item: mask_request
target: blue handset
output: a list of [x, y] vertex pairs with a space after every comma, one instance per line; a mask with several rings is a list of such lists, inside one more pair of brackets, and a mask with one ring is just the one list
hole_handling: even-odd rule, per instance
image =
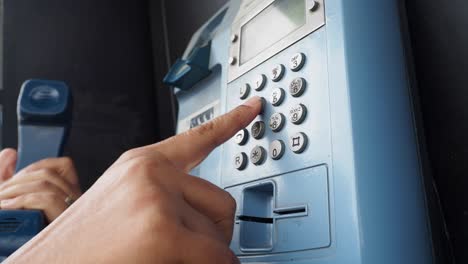
[[[37, 161], [47, 158], [61, 156], [63, 151], [63, 147], [67, 138], [72, 117], [72, 100], [71, 93], [68, 87], [64, 82], [43, 80], [27, 80], [22, 86], [18, 100], [17, 110], [18, 118], [18, 159], [16, 168], [16, 172]], [[41, 231], [45, 227], [46, 222], [42, 212], [38, 210], [0, 210], [0, 258], [6, 258], [24, 244]]]

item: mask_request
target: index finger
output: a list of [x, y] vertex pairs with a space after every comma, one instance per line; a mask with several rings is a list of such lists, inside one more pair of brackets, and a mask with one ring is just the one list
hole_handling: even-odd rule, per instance
[[253, 97], [233, 110], [207, 123], [181, 134], [175, 136], [153, 146], [163, 154], [178, 167], [187, 172], [204, 160], [208, 154], [212, 152], [215, 148], [234, 136], [240, 130], [250, 124], [261, 111], [262, 107], [262, 101], [260, 97]]

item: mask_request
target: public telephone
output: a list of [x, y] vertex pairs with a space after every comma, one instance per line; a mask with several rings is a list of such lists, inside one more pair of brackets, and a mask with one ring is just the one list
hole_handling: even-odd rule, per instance
[[236, 220], [231, 248], [243, 263], [360, 263], [364, 264], [387, 263], [430, 263], [435, 262], [416, 134], [409, 77], [406, 65], [398, 0], [251, 0], [247, 1], [232, 1], [223, 8], [194, 35], [183, 57], [171, 70], [164, 81], [177, 87], [176, 96], [179, 102], [178, 133], [186, 131], [236, 107], [252, 96], [260, 96], [266, 99], [264, 111], [256, 120], [215, 151], [191, 173], [214, 183], [228, 191], [237, 201]]

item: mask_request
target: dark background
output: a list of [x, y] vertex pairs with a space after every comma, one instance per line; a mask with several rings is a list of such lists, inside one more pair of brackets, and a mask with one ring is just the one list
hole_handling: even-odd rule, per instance
[[[3, 56], [3, 91], [0, 90], [0, 104], [4, 105], [3, 147], [16, 147], [16, 124], [15, 109], [17, 94], [21, 83], [28, 78], [60, 79], [66, 81], [73, 90], [76, 101], [72, 133], [66, 151], [76, 162], [83, 186], [87, 188], [124, 150], [158, 141], [173, 134], [173, 108], [170, 102], [170, 90], [162, 85], [161, 80], [172, 62], [181, 55], [193, 32], [227, 1], [223, 0], [168, 0], [164, 1], [84, 0], [3, 0], [3, 44], [5, 52]], [[423, 122], [422, 126], [425, 136], [430, 167], [440, 195], [443, 212], [446, 220], [457, 263], [468, 263], [468, 176], [468, 87], [468, 0], [407, 0], [406, 4], [411, 44]]]

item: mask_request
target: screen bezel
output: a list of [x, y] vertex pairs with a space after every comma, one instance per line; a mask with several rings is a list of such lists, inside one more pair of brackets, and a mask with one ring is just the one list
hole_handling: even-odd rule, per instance
[[[324, 0], [318, 0], [314, 1], [310, 0], [305, 0], [306, 12], [306, 23], [289, 34], [268, 48], [267, 48], [249, 60], [241, 64], [240, 62], [241, 30], [244, 25], [248, 23], [272, 4], [275, 0], [265, 0], [249, 9], [240, 11], [231, 29], [231, 34], [234, 35], [239, 36], [237, 41], [231, 43], [230, 50], [230, 55], [232, 58], [236, 58], [235, 63], [229, 66], [228, 75], [228, 83], [233, 81], [248, 71], [296, 42], [311, 33], [325, 25], [325, 13]], [[313, 11], [309, 11], [313, 6], [317, 7]]]
[[259, 54], [266, 50], [272, 46], [276, 43], [287, 37], [295, 31], [299, 29], [304, 26], [307, 22], [307, 10], [305, 9], [306, 5], [304, 0], [297, 2], [302, 2], [302, 6], [304, 6], [304, 10], [302, 11], [302, 15], [301, 19], [303, 19], [303, 23], [299, 25], [282, 36], [277, 40], [272, 42], [266, 46], [261, 50], [251, 57], [244, 59], [245, 50], [243, 46], [243, 40], [246, 33], [244, 30], [248, 27], [252, 25], [259, 17], [263, 15], [263, 13], [268, 11], [274, 6], [275, 2], [284, 1], [291, 1], [289, 0], [274, 0], [260, 12], [259, 12], [251, 19], [243, 24], [240, 28], [240, 36], [239, 59], [239, 64], [242, 65], [249, 61], [253, 59]]

